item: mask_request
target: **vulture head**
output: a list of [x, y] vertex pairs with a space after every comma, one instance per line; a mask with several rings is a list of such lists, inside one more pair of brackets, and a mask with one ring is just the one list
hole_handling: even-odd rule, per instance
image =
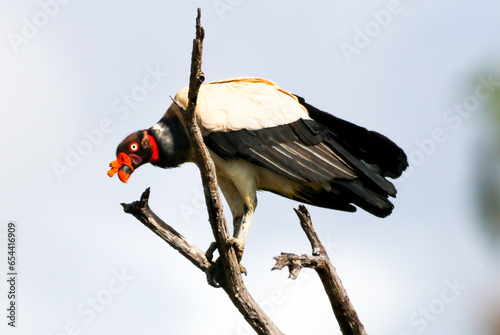
[[117, 159], [109, 164], [111, 168], [108, 172], [108, 174], [111, 178], [117, 172], [119, 178], [122, 182], [126, 183], [133, 171], [140, 166], [146, 163], [152, 163], [158, 160], [158, 151], [155, 140], [145, 129], [131, 134], [124, 139], [118, 146], [116, 152]]

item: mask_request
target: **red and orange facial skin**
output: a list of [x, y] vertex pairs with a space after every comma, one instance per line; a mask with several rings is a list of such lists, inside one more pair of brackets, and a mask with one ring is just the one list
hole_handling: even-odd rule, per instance
[[108, 172], [109, 177], [113, 177], [117, 172], [119, 178], [122, 182], [126, 183], [135, 169], [145, 163], [157, 161], [158, 157], [158, 150], [154, 138], [148, 134], [146, 130], [142, 130], [132, 134], [126, 137], [119, 145], [116, 152], [117, 156], [116, 160], [110, 163], [111, 168]]
[[118, 177], [122, 182], [126, 183], [134, 169], [132, 165], [131, 158], [126, 153], [120, 152], [116, 161], [112, 161], [109, 166], [112, 168], [108, 172], [108, 177], [113, 177], [118, 171]]

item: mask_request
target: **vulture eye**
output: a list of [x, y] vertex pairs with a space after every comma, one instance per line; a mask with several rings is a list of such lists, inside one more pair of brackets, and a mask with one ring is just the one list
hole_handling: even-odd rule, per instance
[[135, 143], [131, 143], [130, 146], [130, 151], [134, 152], [138, 151], [139, 147], [137, 143], [133, 142]]

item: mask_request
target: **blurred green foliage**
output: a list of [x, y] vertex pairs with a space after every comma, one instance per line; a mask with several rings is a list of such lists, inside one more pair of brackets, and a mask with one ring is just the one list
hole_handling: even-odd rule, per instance
[[[500, 86], [497, 86], [484, 104], [481, 126], [482, 128], [479, 136], [481, 136], [476, 152], [479, 179], [478, 188], [478, 198], [480, 214], [485, 224], [486, 232], [496, 244], [500, 242]], [[500, 77], [500, 72], [497, 70], [490, 70], [486, 75], [490, 75], [493, 73], [495, 77]]]

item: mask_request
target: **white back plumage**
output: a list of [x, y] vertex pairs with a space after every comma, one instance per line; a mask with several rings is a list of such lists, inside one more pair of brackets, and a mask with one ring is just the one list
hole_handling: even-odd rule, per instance
[[[310, 119], [306, 109], [299, 103], [297, 98], [289, 92], [281, 88], [271, 81], [258, 78], [234, 78], [202, 84], [198, 95], [197, 108], [198, 122], [203, 134], [206, 135], [211, 132], [224, 132], [244, 129], [255, 130], [283, 125], [296, 121], [300, 118], [305, 119]], [[188, 86], [178, 92], [175, 97], [175, 102], [186, 109], [188, 102]], [[169, 112], [179, 113], [179, 108], [169, 108]], [[182, 114], [177, 116], [183, 121]]]

